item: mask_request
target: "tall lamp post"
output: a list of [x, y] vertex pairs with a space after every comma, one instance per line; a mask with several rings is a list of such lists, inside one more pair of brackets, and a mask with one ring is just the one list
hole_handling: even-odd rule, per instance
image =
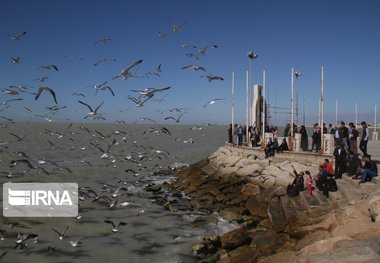
[[[246, 133], [247, 143], [248, 141], [248, 120], [249, 113], [248, 115], [249, 107], [248, 99], [249, 95], [249, 90], [250, 88], [252, 90], [252, 62], [253, 60], [258, 58], [258, 54], [257, 54], [253, 51], [249, 51], [247, 55], [247, 56], [249, 60], [250, 71], [249, 84], [249, 88], [247, 84], [247, 99], [246, 104], [247, 102], [246, 109], [246, 122], [247, 124]], [[252, 103], [252, 99], [251, 102], [251, 107], [253, 107]], [[253, 116], [251, 116], [251, 120], [252, 118], [253, 120]], [[252, 109], [251, 111], [251, 115], [252, 115]], [[252, 92], [254, 91], [250, 91]], [[252, 124], [253, 126], [253, 123]]]
[[299, 125], [299, 114], [298, 93], [298, 79], [302, 74], [301, 72], [297, 71], [296, 72], [295, 70], [294, 75], [296, 78], [295, 88], [296, 92], [295, 91], [296, 95], [296, 124], [298, 128]]

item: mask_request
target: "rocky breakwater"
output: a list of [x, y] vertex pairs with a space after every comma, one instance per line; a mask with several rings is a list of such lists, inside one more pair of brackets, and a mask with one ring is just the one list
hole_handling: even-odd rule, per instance
[[[226, 146], [221, 148], [206, 159], [192, 165], [176, 173], [176, 179], [159, 187], [151, 185], [150, 190], [158, 192], [157, 198], [164, 206], [173, 211], [188, 210], [204, 211], [211, 215], [218, 214], [227, 220], [237, 222], [240, 226], [226, 234], [205, 236], [193, 248], [193, 253], [199, 256], [201, 262], [342, 262], [342, 255], [349, 255], [343, 262], [380, 262], [380, 188], [376, 181], [357, 186], [357, 182], [347, 177], [338, 181], [339, 192], [332, 193], [328, 199], [315, 190], [312, 197], [305, 192], [296, 197], [289, 198], [286, 194], [286, 186], [294, 180], [292, 165], [298, 172], [309, 170], [314, 177], [318, 171], [318, 164], [300, 160], [292, 161], [281, 159], [281, 154], [271, 159], [262, 159], [255, 155]], [[214, 218], [200, 216], [195, 222], [210, 222]], [[161, 195], [170, 191], [170, 195]]]

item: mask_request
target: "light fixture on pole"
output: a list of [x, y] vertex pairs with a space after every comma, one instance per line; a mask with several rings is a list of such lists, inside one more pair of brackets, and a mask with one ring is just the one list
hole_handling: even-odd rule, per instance
[[294, 75], [296, 78], [295, 92], [296, 94], [296, 115], [295, 113], [296, 117], [296, 124], [298, 128], [299, 125], [299, 114], [298, 97], [298, 79], [302, 74], [301, 72], [297, 71], [296, 72], [295, 70]]
[[248, 113], [250, 108], [251, 108], [250, 112], [251, 116], [251, 123], [253, 126], [252, 106], [253, 108], [252, 102], [252, 98], [250, 101], [251, 106], [249, 108], [248, 98], [250, 97], [249, 94], [249, 90], [251, 90], [251, 94], [253, 92], [252, 89], [252, 60], [258, 58], [258, 54], [252, 51], [247, 52], [247, 56], [249, 60], [250, 66], [249, 83], [247, 86], [247, 91], [246, 97], [247, 95], [246, 115], [247, 121], [246, 119], [247, 126], [246, 133], [247, 143], [248, 141], [248, 126], [249, 120], [248, 122], [249, 115]]

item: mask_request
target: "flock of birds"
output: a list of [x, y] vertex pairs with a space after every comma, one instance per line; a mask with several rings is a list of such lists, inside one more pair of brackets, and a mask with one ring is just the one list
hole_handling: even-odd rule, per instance
[[[99, 188], [92, 186], [81, 186], [78, 191], [80, 206], [85, 206], [85, 201], [113, 210], [128, 206], [140, 206], [126, 198], [134, 195], [134, 190], [141, 186], [146, 186], [147, 182], [153, 181], [148, 175], [164, 173], [165, 174], [186, 165], [179, 162], [169, 165], [175, 158], [170, 152], [147, 145], [150, 139], [158, 140], [156, 136], [163, 136], [172, 137], [172, 132], [166, 127], [148, 127], [140, 135], [143, 139], [137, 139], [135, 134], [121, 130], [114, 130], [109, 133], [84, 125], [78, 125], [68, 124], [65, 128], [57, 130], [46, 128], [37, 132], [31, 130], [25, 131], [12, 129], [16, 121], [6, 116], [0, 116], [4, 121], [1, 126], [5, 131], [6, 136], [1, 138], [0, 147], [1, 165], [7, 164], [0, 173], [8, 180], [22, 178], [27, 175], [32, 176], [44, 176], [73, 174], [78, 167], [84, 167], [97, 169], [100, 165], [104, 168], [121, 168], [126, 177], [132, 177], [134, 182], [122, 179], [116, 182], [102, 182]], [[47, 107], [48, 113], [32, 115], [29, 121], [39, 116], [50, 122], [54, 121], [52, 115], [67, 107], [58, 103], [60, 99], [58, 92], [44, 83], [49, 80], [48, 75], [32, 79], [41, 85], [33, 91], [31, 86], [25, 85], [12, 85], [0, 90], [7, 98], [0, 102], [0, 112], [6, 112], [13, 109], [12, 105], [25, 99], [21, 95], [32, 95], [36, 101], [42, 96], [50, 96], [56, 105]], [[37, 243], [41, 235], [31, 232], [32, 226], [16, 222], [6, 222], [0, 229], [0, 243], [10, 238], [15, 238], [15, 244], [14, 249], [26, 250], [30, 242]], [[106, 81], [88, 86], [95, 89], [95, 96], [101, 92], [109, 92], [113, 97], [116, 94], [108, 82], [118, 79], [161, 77], [163, 67], [160, 62], [150, 73], [138, 74], [136, 70], [144, 61], [140, 59], [135, 61]], [[132, 101], [136, 107], [142, 107], [150, 101], [163, 102], [172, 86], [129, 90], [135, 95], [128, 95], [128, 100]], [[86, 99], [86, 95], [80, 92], [73, 92], [71, 96], [81, 98], [76, 101], [89, 110], [83, 119], [106, 120], [105, 113], [100, 112], [105, 100], [96, 105]], [[183, 43], [181, 47], [187, 51], [185, 55], [198, 61], [209, 49], [217, 49], [219, 45], [209, 45], [202, 47]], [[182, 118], [188, 114], [190, 108], [180, 107], [176, 107], [159, 111], [164, 116], [163, 120], [169, 120], [179, 124]], [[210, 74], [206, 68], [202, 66], [190, 64], [181, 68], [205, 73], [199, 78], [206, 78], [208, 82], [217, 81], [224, 81], [223, 77]], [[81, 157], [73, 157], [77, 166], [66, 164], [67, 160], [57, 160], [53, 158], [40, 157], [39, 155], [56, 155], [60, 156], [69, 152], [80, 153]], [[116, 233], [129, 224], [124, 221], [117, 221], [107, 218], [103, 222], [111, 226], [110, 231]], [[51, 226], [51, 231], [57, 234], [59, 240], [65, 239], [70, 231], [69, 224], [63, 230]], [[38, 66], [37, 71], [60, 71], [59, 66], [52, 64]], [[174, 137], [171, 141], [176, 143], [191, 144], [195, 142], [193, 138], [180, 138]], [[12, 41], [23, 41], [27, 35], [27, 31], [10, 37]], [[102, 63], [117, 62], [114, 58], [102, 58], [97, 60], [93, 66], [97, 66]], [[71, 247], [79, 247], [83, 244], [83, 240], [70, 239], [68, 243]], [[136, 120], [133, 125], [141, 122], [157, 124], [152, 118], [143, 117]], [[94, 45], [105, 45], [111, 42], [112, 38], [102, 38], [94, 42]], [[23, 150], [26, 143], [40, 145], [40, 152], [31, 149]], [[203, 109], [225, 99], [224, 98], [214, 98], [204, 104]], [[173, 24], [172, 31], [175, 35], [183, 29], [184, 24]], [[22, 59], [16, 56], [11, 58], [11, 64], [22, 64]], [[46, 249], [46, 253], [54, 253], [58, 249], [50, 244]], [[210, 124], [190, 127], [191, 131], [199, 131]], [[84, 60], [81, 58], [65, 55], [65, 59], [76, 60]], [[163, 39], [169, 34], [164, 32], [158, 32], [159, 38]], [[80, 212], [76, 219], [80, 222], [86, 214]], [[27, 113], [33, 114], [34, 110], [29, 107], [23, 106]], [[4, 250], [0, 255], [0, 260], [9, 252]], [[138, 215], [145, 212], [139, 208]], [[117, 123], [127, 123], [120, 119]], [[158, 94], [165, 94], [157, 99]]]
[[[53, 115], [68, 107], [62, 105], [58, 105], [59, 97], [59, 92], [58, 92], [44, 83], [50, 80], [49, 76], [35, 77], [33, 81], [38, 82], [40, 86], [33, 91], [33, 85], [12, 85], [6, 88], [1, 88], [0, 91], [7, 97], [11, 97], [0, 102], [4, 107], [0, 108], [0, 112], [6, 111], [13, 104], [24, 99], [21, 95], [26, 94], [33, 95], [36, 101], [45, 93], [49, 93], [54, 101], [55, 106], [49, 106], [47, 114], [35, 114], [31, 116], [29, 120], [37, 117], [41, 117], [48, 121], [53, 121]], [[150, 72], [139, 74], [138, 71], [139, 66], [143, 63], [143, 59], [139, 59], [131, 63], [117, 74], [116, 74], [108, 80], [88, 86], [95, 89], [95, 96], [102, 91], [108, 92], [115, 98], [115, 93], [109, 82], [116, 79], [127, 80], [133, 78], [140, 78], [161, 77], [163, 70], [162, 62]], [[167, 96], [171, 86], [160, 88], [147, 88], [139, 90], [130, 90], [138, 96], [129, 95], [126, 97], [137, 107], [142, 107], [149, 101], [153, 101], [153, 98], [159, 96], [155, 94], [163, 93]], [[200, 47], [192, 44], [182, 43], [181, 46], [186, 51], [185, 56], [199, 61], [210, 50], [220, 48], [215, 44], [208, 45]], [[105, 120], [105, 114], [99, 112], [100, 107], [103, 105], [104, 101], [94, 109], [90, 106], [90, 102], [83, 101], [86, 96], [83, 92], [73, 92], [70, 96], [81, 97], [81, 99], [77, 101], [91, 110], [83, 119]], [[208, 82], [219, 81], [224, 81], [223, 77], [211, 74], [204, 66], [190, 64], [179, 68], [184, 70], [189, 69], [196, 72], [204, 72], [199, 78], [206, 78]], [[54, 64], [47, 64], [37, 67], [36, 71], [52, 71], [59, 72], [60, 70], [58, 66]], [[29, 36], [25, 30], [24, 32], [11, 36], [10, 39], [17, 42], [22, 41]], [[117, 62], [118, 60], [114, 58], [99, 58], [92, 66], [96, 66], [103, 63]], [[93, 45], [106, 45], [111, 43], [112, 39], [108, 37], [104, 37], [95, 41]], [[172, 23], [172, 33], [176, 34], [183, 30], [185, 23], [181, 24]], [[168, 116], [163, 120], [172, 120], [176, 123], [180, 122], [181, 117], [189, 111], [185, 113], [180, 111], [178, 116]], [[216, 98], [208, 101], [204, 104], [203, 108], [225, 99], [223, 98]], [[11, 64], [19, 64], [23, 62], [20, 57], [15, 56], [11, 58]], [[164, 39], [170, 33], [166, 32], [158, 32], [159, 39]], [[65, 55], [64, 58], [72, 60], [84, 60], [82, 58]], [[28, 113], [33, 113], [33, 110], [29, 107], [23, 106]], [[164, 97], [157, 99], [154, 101], [162, 102]], [[19, 96], [15, 100], [14, 96]]]
[[[144, 130], [139, 134], [126, 128], [122, 130], [115, 130], [111, 127], [101, 127], [89, 125], [74, 124], [62, 125], [60, 129], [34, 127], [27, 132], [8, 130], [14, 126], [3, 128], [6, 132], [0, 143], [0, 154], [3, 168], [0, 172], [8, 180], [22, 181], [26, 178], [61, 178], [61, 180], [74, 175], [84, 169], [105, 169], [106, 173], [123, 173], [116, 182], [113, 177], [109, 182], [107, 176], [100, 182], [82, 186], [78, 188], [79, 213], [75, 220], [80, 224], [83, 218], [88, 217], [85, 210], [90, 206], [95, 206], [101, 209], [117, 210], [131, 206], [137, 209], [137, 216], [145, 212], [140, 205], [132, 201], [133, 196], [138, 195], [146, 187], [156, 180], [153, 175], [170, 174], [170, 172], [186, 165], [179, 162], [171, 163], [177, 158], [167, 150], [159, 149], [151, 146], [152, 141], [163, 141], [167, 140], [185, 144], [193, 144], [195, 139], [174, 137], [173, 131], [166, 127], [159, 127], [139, 128]], [[38, 243], [38, 239], [42, 238], [46, 244], [46, 233], [40, 234], [31, 231], [34, 227], [21, 222], [10, 222], [6, 220], [4, 225], [0, 227], [0, 244], [6, 240], [15, 238], [15, 250], [28, 250], [28, 243]], [[117, 222], [109, 216], [102, 221], [111, 226], [110, 231], [116, 233], [129, 224], [123, 220]], [[70, 228], [68, 224], [65, 229], [51, 228], [58, 236], [59, 240], [64, 240]], [[79, 247], [83, 245], [83, 239], [69, 239], [67, 245], [74, 247]], [[45, 253], [52, 254], [63, 248], [50, 245], [46, 248]], [[189, 132], [195, 132], [203, 130], [206, 126], [193, 126], [189, 128]], [[38, 145], [40, 151], [34, 151], [25, 147], [24, 145]], [[176, 108], [167, 111], [178, 111], [182, 112], [186, 109]], [[165, 137], [157, 140], [160, 135]]]

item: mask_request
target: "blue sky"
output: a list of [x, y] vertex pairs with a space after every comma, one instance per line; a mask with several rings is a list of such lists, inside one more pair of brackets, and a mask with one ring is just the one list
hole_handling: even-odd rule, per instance
[[[170, 113], [159, 114], [164, 110], [176, 107], [189, 107], [189, 113], [183, 116], [182, 123], [229, 123], [231, 118], [231, 73], [235, 71], [236, 109], [236, 122], [245, 122], [245, 73], [249, 66], [247, 52], [253, 49], [259, 56], [253, 63], [253, 82], [262, 84], [262, 70], [266, 71], [266, 80], [272, 107], [275, 99], [278, 107], [290, 107], [291, 68], [301, 71], [303, 75], [298, 79], [300, 115], [303, 96], [306, 102], [307, 124], [318, 121], [318, 100], [321, 84], [320, 72], [322, 64], [325, 69], [325, 118], [327, 123], [335, 121], [335, 101], [338, 100], [339, 120], [354, 121], [354, 104], [358, 102], [358, 119], [373, 122], [374, 108], [380, 94], [380, 33], [380, 2], [375, 0], [357, 1], [348, 0], [323, 1], [261, 1], [152, 1], [34, 1], [2, 0], [0, 4], [0, 88], [7, 88], [12, 85], [29, 85], [28, 91], [35, 92], [41, 84], [53, 88], [56, 92], [59, 106], [68, 106], [53, 115], [45, 107], [54, 105], [53, 99], [45, 92], [36, 102], [32, 94], [23, 93], [18, 97], [0, 93], [0, 101], [22, 97], [23, 101], [9, 102], [10, 107], [0, 113], [3, 116], [20, 120], [27, 120], [33, 115], [51, 115], [54, 121], [81, 122], [89, 110], [78, 102], [79, 99], [93, 106], [105, 101], [99, 112], [106, 113], [106, 122], [121, 120], [132, 122], [144, 117], [149, 117], [161, 123], [173, 123], [173, 120], [164, 120]], [[159, 88], [172, 86], [162, 102], [150, 100], [142, 107], [136, 107], [126, 96], [135, 94], [131, 90], [151, 87]], [[137, 59], [143, 59], [143, 63], [135, 68], [137, 75], [147, 73], [161, 63], [162, 67], [161, 77], [139, 78], [124, 80], [111, 78]], [[197, 60], [184, 56], [190, 51], [181, 48], [182, 42], [202, 47], [216, 43], [218, 48], [207, 50], [206, 55]], [[204, 78], [199, 78], [202, 73], [180, 68], [190, 64], [203, 66], [213, 75], [221, 76], [226, 80], [209, 82]], [[116, 94], [115, 98], [106, 91], [100, 91], [95, 97], [95, 89], [88, 86], [100, 83], [106, 80]], [[40, 65], [57, 64], [59, 72], [37, 69]], [[285, 114], [277, 114], [277, 125], [282, 125], [289, 117]], [[96, 61], [102, 57], [118, 60], [93, 66]], [[11, 36], [24, 31], [28, 33], [19, 41], [11, 40]], [[108, 43], [94, 45], [95, 41], [105, 37], [113, 39]], [[206, 102], [215, 98], [226, 99], [204, 108]], [[184, 24], [178, 33], [172, 33], [172, 24]], [[32, 80], [44, 76], [50, 77], [44, 84]], [[11, 57], [21, 57], [21, 64], [11, 64]], [[73, 92], [84, 93], [86, 98], [71, 96]], [[157, 32], [168, 32], [164, 40], [157, 36]], [[68, 60], [64, 55], [79, 57], [84, 60]], [[157, 94], [153, 99], [160, 99], [164, 94]], [[23, 106], [33, 109], [31, 114]]]

